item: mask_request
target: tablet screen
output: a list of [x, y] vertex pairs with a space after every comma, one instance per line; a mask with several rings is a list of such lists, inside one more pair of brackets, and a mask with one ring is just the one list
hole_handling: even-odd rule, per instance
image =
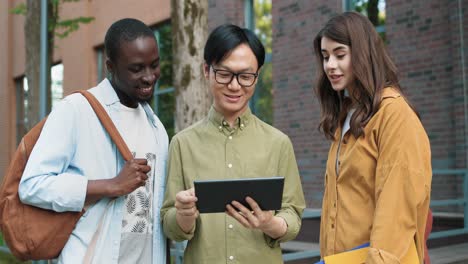
[[262, 210], [279, 210], [281, 207], [284, 181], [284, 177], [269, 177], [267, 178], [249, 178], [239, 179], [217, 180], [212, 180], [194, 181], [195, 192], [198, 199], [197, 203], [197, 207], [200, 213], [217, 213], [226, 211], [226, 205], [235, 200], [241, 203], [248, 208], [251, 208], [244, 199], [248, 196], [254, 199], [259, 205]]

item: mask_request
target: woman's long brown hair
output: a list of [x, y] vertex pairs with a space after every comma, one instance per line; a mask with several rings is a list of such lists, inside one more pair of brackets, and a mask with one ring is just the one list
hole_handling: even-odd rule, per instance
[[319, 128], [327, 138], [333, 140], [336, 129], [341, 125], [345, 118], [350, 104], [349, 100], [345, 100], [344, 91], [338, 92], [334, 91], [324, 71], [323, 64], [323, 56], [321, 52], [321, 39], [326, 37], [336, 42], [349, 46], [351, 51], [351, 66], [355, 77], [350, 96], [352, 102], [357, 102], [352, 106], [356, 109], [350, 120], [350, 131], [357, 138], [364, 135], [363, 129], [372, 116], [377, 112], [381, 99], [383, 88], [391, 86], [401, 92], [398, 79], [396, 67], [386, 51], [383, 41], [368, 18], [356, 12], [346, 12], [330, 19], [324, 27], [317, 35], [314, 40], [314, 47], [317, 59], [318, 71], [316, 90], [321, 106], [321, 117]]

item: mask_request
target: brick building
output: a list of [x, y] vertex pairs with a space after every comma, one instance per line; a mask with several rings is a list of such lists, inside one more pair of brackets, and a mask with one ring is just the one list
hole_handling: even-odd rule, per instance
[[[385, 12], [385, 23], [383, 28], [390, 53], [399, 68], [402, 85], [420, 114], [431, 141], [433, 169], [467, 168], [468, 41], [468, 0], [385, 0], [384, 4]], [[324, 170], [329, 144], [317, 129], [320, 111], [313, 89], [315, 76], [315, 60], [313, 48], [313, 37], [332, 15], [352, 8], [354, 0], [272, 0], [271, 18], [272, 22], [272, 50], [271, 57], [273, 98], [271, 109], [273, 116], [271, 123], [290, 136], [294, 145], [308, 207], [319, 208], [322, 195]], [[112, 22], [123, 17], [134, 17], [142, 20], [162, 35], [165, 31], [161, 28], [170, 24], [170, 0], [146, 0], [135, 3], [131, 1], [91, 0], [65, 4], [62, 10], [64, 16], [94, 16], [96, 20], [73, 33], [67, 38], [58, 42], [54, 61], [63, 65], [63, 94], [69, 94], [73, 89], [91, 87], [104, 77], [102, 48], [105, 31]], [[22, 29], [24, 21], [22, 17], [9, 14], [8, 10], [21, 1], [0, 1], [0, 33], [5, 37], [0, 40], [0, 93], [0, 176], [5, 171], [17, 142], [17, 111], [18, 81], [24, 76], [24, 38]], [[252, 24], [253, 0], [209, 0], [208, 25], [210, 29], [222, 23]], [[433, 197], [439, 198], [458, 197], [462, 196], [461, 178], [443, 175], [434, 177]], [[174, 90], [167, 89], [159, 94], [161, 105], [171, 99], [166, 96]]]

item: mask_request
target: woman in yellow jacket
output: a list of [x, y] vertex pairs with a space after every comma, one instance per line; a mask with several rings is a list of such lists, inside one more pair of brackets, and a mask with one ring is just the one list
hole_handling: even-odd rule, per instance
[[346, 12], [332, 18], [317, 35], [314, 41], [314, 46], [319, 67], [316, 87], [321, 106], [321, 119], [319, 127], [326, 137], [332, 141], [327, 161], [322, 211], [320, 244], [322, 257], [339, 253], [351, 249], [364, 243], [371, 242], [365, 263], [399, 263], [406, 254], [411, 244], [415, 243], [420, 262], [422, 264], [424, 253], [424, 233], [429, 206], [432, 174], [431, 169], [430, 143], [418, 116], [404, 95], [398, 81], [397, 69], [387, 53], [382, 40], [368, 19], [362, 15], [355, 12]]

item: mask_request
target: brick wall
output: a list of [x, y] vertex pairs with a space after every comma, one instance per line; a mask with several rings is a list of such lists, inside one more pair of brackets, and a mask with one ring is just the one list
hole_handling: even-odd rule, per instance
[[272, 56], [273, 66], [274, 112], [274, 125], [289, 136], [293, 143], [308, 207], [321, 207], [321, 200], [323, 193], [323, 186], [324, 170], [329, 147], [329, 143], [317, 129], [320, 116], [320, 108], [313, 89], [315, 77], [315, 57], [313, 49], [313, 39], [321, 27], [332, 15], [342, 11], [342, 1], [317, 0], [309, 1], [273, 0], [272, 5], [273, 33], [273, 52]]
[[209, 32], [216, 27], [223, 24], [227, 23], [231, 23], [240, 26], [244, 27], [244, 0], [209, 0], [208, 5], [209, 5], [208, 16], [208, 20]]
[[[387, 12], [386, 31], [389, 42], [388, 47], [400, 71], [401, 84], [407, 92], [410, 99], [418, 110], [431, 142], [432, 158], [433, 169], [449, 169], [466, 167], [465, 122], [463, 79], [462, 74], [461, 46], [458, 1], [444, 0], [446, 1], [433, 0], [423, 1], [387, 0]], [[458, 197], [462, 196], [461, 183], [461, 178], [447, 175], [437, 175], [433, 176], [432, 194], [435, 199]], [[468, 34], [466, 10], [468, 1], [463, 0], [464, 10], [464, 34]], [[465, 51], [466, 49], [466, 35], [465, 37]], [[465, 53], [465, 62], [467, 58]]]

